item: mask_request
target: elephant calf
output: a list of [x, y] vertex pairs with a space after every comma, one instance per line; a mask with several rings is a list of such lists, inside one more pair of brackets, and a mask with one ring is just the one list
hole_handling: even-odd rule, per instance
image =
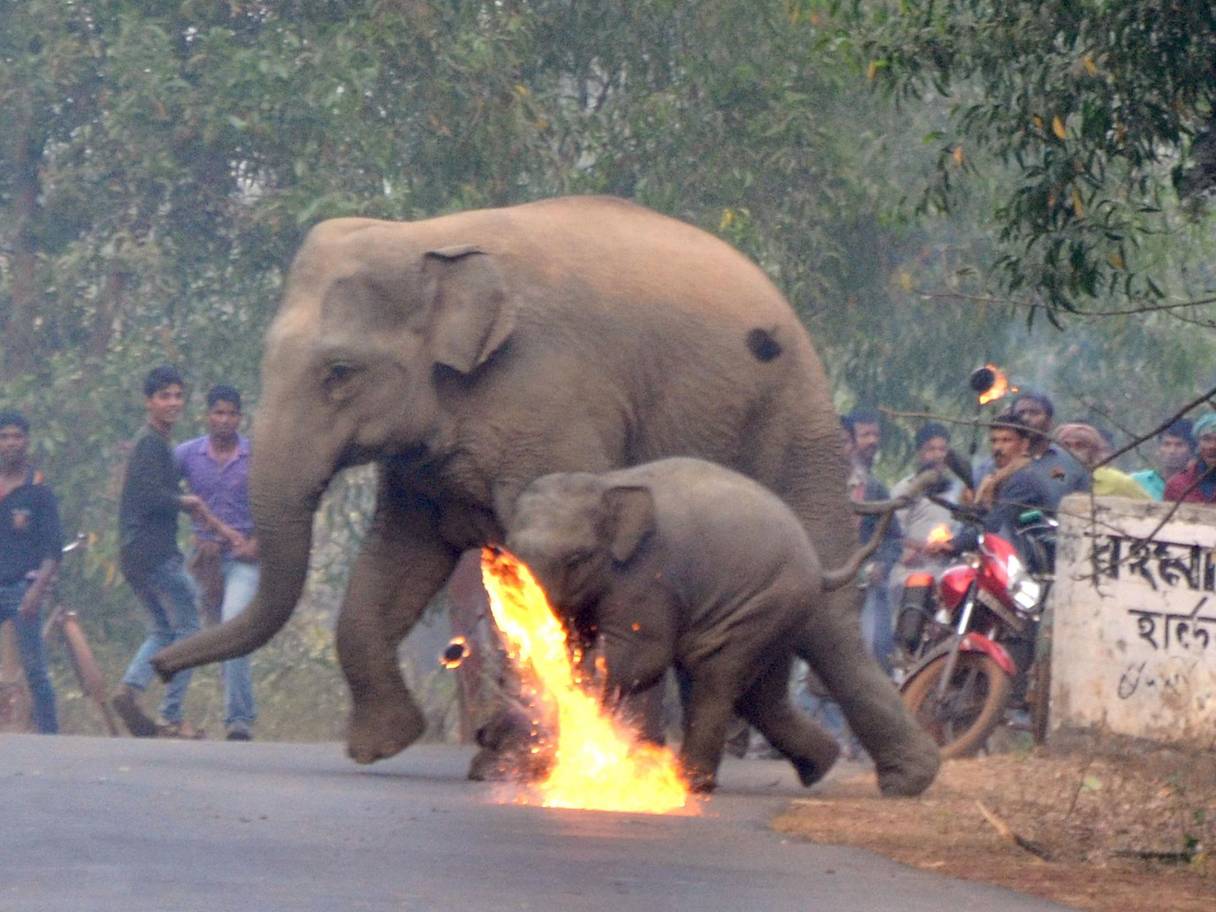
[[560, 473], [540, 477], [523, 491], [507, 524], [506, 547], [530, 568], [569, 627], [600, 638], [606, 667], [606, 694], [626, 695], [652, 687], [673, 664], [686, 683], [681, 761], [692, 787], [712, 791], [732, 711], [741, 715], [793, 764], [804, 786], [821, 779], [840, 752], [836, 741], [790, 703], [789, 680], [793, 655], [791, 643], [824, 592], [854, 577], [860, 557], [826, 575], [800, 522], [778, 497], [756, 482], [723, 467], [693, 458], [672, 458], [602, 474]]

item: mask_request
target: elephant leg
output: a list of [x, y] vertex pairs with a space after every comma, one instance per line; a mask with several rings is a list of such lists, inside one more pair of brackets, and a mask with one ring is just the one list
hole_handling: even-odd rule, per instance
[[[701, 668], [690, 673], [685, 707], [684, 736], [680, 753], [681, 764], [690, 788], [697, 792], [710, 792], [716, 787], [716, 774], [724, 751], [727, 730], [733, 715], [737, 681], [737, 677], [709, 668]], [[719, 654], [714, 660], [722, 659]]]
[[841, 709], [852, 730], [875, 763], [880, 790], [885, 794], [907, 796], [921, 794], [932, 782], [941, 763], [937, 743], [908, 714], [896, 688], [864, 646], [856, 613], [836, 612], [824, 607], [813, 610], [794, 640], [794, 652], [807, 661]]
[[642, 740], [658, 745], [666, 743], [663, 722], [664, 700], [666, 693], [666, 675], [659, 682], [646, 689], [629, 695], [624, 698], [617, 714], [635, 729]]
[[823, 777], [837, 760], [840, 750], [837, 740], [811, 719], [794, 707], [790, 698], [790, 675], [793, 656], [786, 654], [770, 665], [737, 701], [736, 710], [767, 739], [770, 744], [788, 758], [795, 768], [803, 785], [808, 787]]
[[382, 480], [375, 517], [354, 566], [338, 618], [336, 640], [339, 662], [351, 690], [353, 703], [348, 732], [348, 754], [358, 763], [368, 763], [397, 754], [418, 738], [425, 729], [425, 717], [407, 689], [398, 664], [397, 651], [400, 642], [453, 570], [459, 554], [443, 542], [437, 531], [432, 508], [391, 492]]
[[[806, 605], [806, 622], [793, 639], [794, 651], [814, 669], [845, 714], [849, 724], [876, 763], [880, 788], [885, 794], [912, 795], [922, 792], [932, 781], [941, 762], [935, 742], [907, 713], [895, 688], [863, 645], [860, 630], [861, 599], [856, 588], [844, 587]], [[814, 365], [815, 381], [783, 414], [797, 428], [792, 435], [756, 439], [756, 453], [778, 453], [765, 476], [803, 523], [824, 567], [843, 566], [858, 544], [854, 536], [845, 532], [857, 528], [845, 494], [848, 466], [841, 444], [840, 424], [827, 392], [830, 388], [818, 365]]]

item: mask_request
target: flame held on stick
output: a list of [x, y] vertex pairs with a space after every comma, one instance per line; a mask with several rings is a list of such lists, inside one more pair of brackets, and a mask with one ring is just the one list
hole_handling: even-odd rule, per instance
[[665, 749], [638, 741], [636, 734], [601, 711], [600, 702], [583, 688], [574, 670], [563, 627], [552, 610], [543, 591], [524, 564], [503, 549], [485, 548], [482, 553], [482, 573], [494, 621], [505, 639], [509, 656], [536, 698], [530, 701], [541, 715], [538, 727], [555, 733], [554, 762], [547, 779], [535, 786], [537, 802], [544, 806], [648, 813], [697, 812], [673, 755]]
[[1019, 388], [1011, 385], [1005, 373], [997, 366], [993, 364], [987, 364], [980, 370], [987, 373], [984, 375], [990, 377], [990, 384], [987, 388], [980, 391], [977, 397], [979, 405], [985, 405], [998, 400], [1011, 393], [1016, 393]]

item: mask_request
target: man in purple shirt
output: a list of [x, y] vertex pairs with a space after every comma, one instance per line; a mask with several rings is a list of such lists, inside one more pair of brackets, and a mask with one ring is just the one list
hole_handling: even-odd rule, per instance
[[[221, 620], [227, 621], [245, 609], [257, 591], [259, 574], [257, 545], [248, 496], [248, 480], [251, 451], [249, 439], [238, 433], [242, 416], [240, 393], [230, 385], [212, 386], [207, 395], [207, 435], [182, 443], [175, 448], [175, 460], [192, 493], [202, 500], [214, 521], [194, 520], [195, 551], [199, 554], [210, 553], [218, 557], [222, 576]], [[250, 741], [256, 713], [249, 656], [223, 662], [226, 739]]]

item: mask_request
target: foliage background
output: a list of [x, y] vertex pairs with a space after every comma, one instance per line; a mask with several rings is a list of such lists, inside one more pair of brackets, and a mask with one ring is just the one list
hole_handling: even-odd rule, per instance
[[[114, 681], [141, 635], [138, 610], [115, 570], [115, 495], [125, 444], [141, 422], [140, 377], [161, 360], [177, 363], [191, 379], [195, 411], [211, 382], [234, 382], [257, 404], [259, 345], [292, 253], [308, 227], [325, 217], [353, 214], [404, 219], [573, 192], [623, 195], [717, 233], [753, 256], [787, 294], [817, 339], [843, 410], [859, 403], [972, 417], [965, 378], [986, 360], [1005, 365], [1019, 382], [1050, 389], [1063, 417], [1097, 417], [1114, 431], [1144, 430], [1212, 382], [1212, 337], [1201, 306], [1142, 312], [1144, 283], [1098, 285], [1083, 311], [1121, 315], [1084, 318], [1013, 279], [1022, 266], [1036, 288], [1086, 288], [1042, 279], [1045, 222], [1020, 235], [1010, 201], [1029, 186], [1027, 159], [988, 139], [1026, 131], [973, 27], [979, 16], [1017, 9], [999, 20], [1012, 29], [1030, 17], [1042, 44], [1017, 46], [1048, 88], [1069, 59], [1084, 72], [1086, 49], [1056, 40], [1059, 23], [1023, 4], [832, 3], [813, 0], [609, 0], [593, 5], [561, 0], [287, 0], [278, 3], [117, 0], [0, 0], [0, 108], [9, 113], [0, 148], [0, 404], [21, 407], [34, 420], [37, 455], [61, 497], [66, 527], [98, 534], [86, 557], [65, 564], [61, 593], [76, 606]], [[346, 692], [334, 667], [328, 627], [368, 505], [367, 474], [353, 473], [325, 500], [309, 597], [290, 625], [255, 661], [264, 703], [264, 737], [331, 737], [339, 733]], [[1171, 179], [1171, 163], [1145, 162], [1133, 182], [1100, 185], [1113, 199], [1148, 192], [1155, 212], [1139, 214], [1122, 247], [1129, 272], [1153, 277], [1152, 302], [1200, 299], [1211, 287], [1209, 232], [1201, 214], [1180, 204]], [[881, 470], [893, 478], [907, 459], [914, 419], [891, 421]], [[69, 730], [96, 727], [58, 658], [56, 673]], [[452, 696], [423, 655], [412, 670], [441, 714]], [[1065, 85], [1082, 104], [1111, 94], [1088, 76]], [[1133, 53], [1120, 70], [1116, 48], [1097, 59], [1110, 78], [1137, 71]], [[216, 718], [215, 687], [200, 687], [198, 714]], [[1207, 111], [1203, 91], [1184, 97], [1196, 125]], [[1091, 232], [1074, 207], [1065, 231]], [[182, 435], [202, 433], [201, 415], [184, 422]], [[1045, 312], [1068, 327], [1064, 333], [1034, 315]], [[1210, 23], [1192, 23], [1193, 36], [1211, 35]], [[985, 135], [972, 112], [986, 104]], [[1066, 138], [1089, 129], [1067, 120]], [[1181, 141], [1200, 128], [1181, 124]]]

